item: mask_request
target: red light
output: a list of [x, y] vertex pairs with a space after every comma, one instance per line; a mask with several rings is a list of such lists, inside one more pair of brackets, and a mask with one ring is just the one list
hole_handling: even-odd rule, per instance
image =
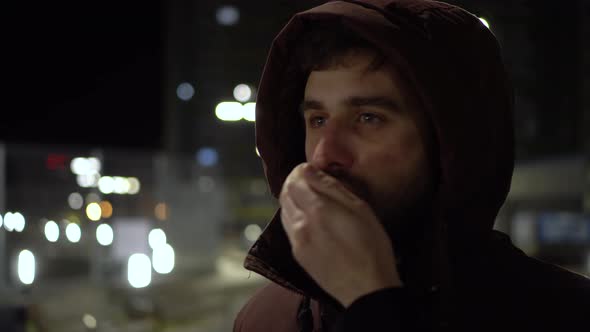
[[65, 170], [66, 168], [66, 161], [67, 159], [65, 155], [61, 154], [49, 154], [46, 160], [46, 165], [47, 169], [52, 170]]

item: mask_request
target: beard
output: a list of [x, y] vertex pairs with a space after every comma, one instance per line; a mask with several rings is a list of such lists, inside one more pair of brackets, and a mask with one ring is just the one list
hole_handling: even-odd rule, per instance
[[382, 192], [376, 192], [372, 190], [366, 181], [341, 170], [326, 171], [334, 177], [357, 196], [370, 206], [391, 240], [397, 256], [410, 256], [415, 252], [428, 246], [430, 241], [428, 240], [432, 226], [432, 209], [436, 189], [430, 176], [417, 176], [402, 190]]
[[432, 255], [435, 244], [436, 233], [433, 215], [434, 202], [437, 189], [436, 180], [437, 176], [422, 175], [418, 174], [406, 186], [403, 190], [395, 190], [376, 192], [364, 180], [341, 171], [333, 172], [327, 172], [340, 181], [357, 196], [367, 202], [377, 217], [391, 241], [395, 257], [395, 261], [402, 280], [410, 289], [420, 289], [431, 283], [429, 279], [431, 274]]

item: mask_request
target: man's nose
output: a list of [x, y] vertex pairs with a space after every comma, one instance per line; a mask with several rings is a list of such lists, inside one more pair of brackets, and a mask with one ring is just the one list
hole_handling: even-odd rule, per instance
[[342, 171], [346, 171], [350, 169], [353, 163], [353, 154], [345, 133], [331, 128], [329, 129], [325, 129], [314, 148], [310, 162], [315, 167], [332, 174], [336, 174]]

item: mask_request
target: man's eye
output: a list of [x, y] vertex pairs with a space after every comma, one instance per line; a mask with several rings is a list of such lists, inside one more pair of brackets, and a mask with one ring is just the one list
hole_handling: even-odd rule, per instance
[[321, 126], [325, 124], [325, 118], [321, 116], [313, 116], [309, 118], [309, 123], [312, 128], [316, 128]]
[[373, 113], [364, 113], [360, 114], [359, 120], [364, 123], [368, 123], [370, 124], [375, 123], [379, 123], [381, 120], [381, 118], [377, 115]]

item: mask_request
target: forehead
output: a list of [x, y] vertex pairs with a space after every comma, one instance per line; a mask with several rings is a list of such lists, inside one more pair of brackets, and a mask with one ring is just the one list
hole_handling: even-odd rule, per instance
[[404, 102], [404, 85], [397, 72], [391, 65], [384, 63], [377, 67], [374, 66], [374, 55], [369, 53], [357, 53], [353, 54], [348, 54], [333, 61], [331, 66], [312, 71], [309, 75], [305, 89], [305, 99], [330, 99], [330, 97], [345, 96], [353, 94], [357, 94], [367, 96], [372, 95], [386, 96], [394, 98], [400, 102]]

